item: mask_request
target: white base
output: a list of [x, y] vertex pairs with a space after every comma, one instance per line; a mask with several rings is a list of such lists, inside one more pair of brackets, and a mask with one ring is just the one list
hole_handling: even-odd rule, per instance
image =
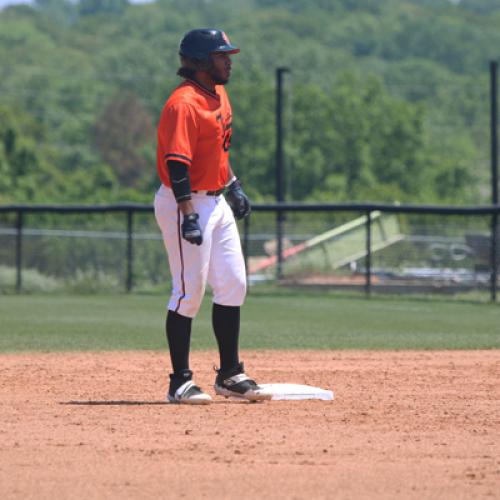
[[267, 392], [272, 392], [272, 400], [306, 400], [310, 399], [327, 400], [334, 400], [334, 395], [333, 391], [323, 389], [316, 387], [306, 385], [286, 383], [277, 383], [275, 384], [258, 384]]

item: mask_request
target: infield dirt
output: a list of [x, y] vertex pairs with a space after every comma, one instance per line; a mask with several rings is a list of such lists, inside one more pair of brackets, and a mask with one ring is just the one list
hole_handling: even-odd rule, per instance
[[217, 362], [216, 352], [193, 352], [191, 364], [199, 384], [215, 397], [214, 405], [195, 407], [163, 404], [167, 387], [168, 354], [155, 352], [21, 354], [0, 356], [0, 499], [147, 499], [151, 498], [284, 499], [320, 498], [353, 499], [450, 499], [499, 498], [500, 485], [500, 350], [429, 352], [275, 351], [243, 352], [248, 373], [263, 383], [290, 382], [317, 386], [335, 391], [335, 401], [275, 401], [253, 404], [230, 401], [214, 396], [212, 365]]

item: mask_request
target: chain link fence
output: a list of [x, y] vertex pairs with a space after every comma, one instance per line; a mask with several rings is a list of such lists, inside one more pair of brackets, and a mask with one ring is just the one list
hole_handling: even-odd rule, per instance
[[[250, 286], [265, 282], [300, 287], [323, 287], [361, 291], [368, 294], [380, 292], [399, 293], [464, 293], [496, 300], [499, 261], [498, 228], [499, 207], [428, 207], [381, 205], [336, 205], [272, 204], [254, 206], [250, 217], [239, 223]], [[161, 237], [150, 205], [127, 204], [110, 206], [0, 206], [0, 289], [2, 293], [49, 291], [95, 292], [100, 291], [167, 290], [170, 280], [168, 264]]]

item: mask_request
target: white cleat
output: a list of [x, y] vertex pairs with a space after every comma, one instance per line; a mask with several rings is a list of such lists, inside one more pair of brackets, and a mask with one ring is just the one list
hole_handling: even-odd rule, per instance
[[197, 386], [190, 380], [181, 385], [175, 392], [174, 395], [168, 394], [167, 398], [170, 403], [179, 404], [201, 405], [205, 405], [210, 404], [212, 400], [211, 396], [205, 393]]

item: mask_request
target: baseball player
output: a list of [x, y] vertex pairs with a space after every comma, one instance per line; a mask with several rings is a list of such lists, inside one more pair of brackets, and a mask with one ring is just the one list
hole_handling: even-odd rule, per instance
[[267, 393], [245, 374], [243, 363], [239, 361], [238, 348], [240, 321], [240, 309], [246, 294], [246, 272], [235, 218], [242, 219], [250, 213], [250, 204], [229, 163], [229, 152], [232, 130], [232, 110], [224, 85], [230, 80], [231, 66], [231, 55], [239, 52], [223, 31], [215, 29], [195, 29], [185, 34], [180, 43], [180, 56], [181, 66], [177, 73], [183, 80], [166, 101], [158, 124], [157, 170], [162, 183], [155, 197], [154, 205], [156, 220], [161, 230], [169, 261], [173, 286], [167, 312], [166, 331], [173, 371], [170, 377], [168, 400], [173, 403], [194, 404], [209, 404], [212, 399], [193, 382], [189, 362], [190, 341], [192, 320], [199, 310], [207, 282], [213, 292], [212, 323], [220, 354], [220, 369], [216, 370], [215, 392], [226, 397], [233, 396], [251, 400], [270, 399], [271, 395]]

